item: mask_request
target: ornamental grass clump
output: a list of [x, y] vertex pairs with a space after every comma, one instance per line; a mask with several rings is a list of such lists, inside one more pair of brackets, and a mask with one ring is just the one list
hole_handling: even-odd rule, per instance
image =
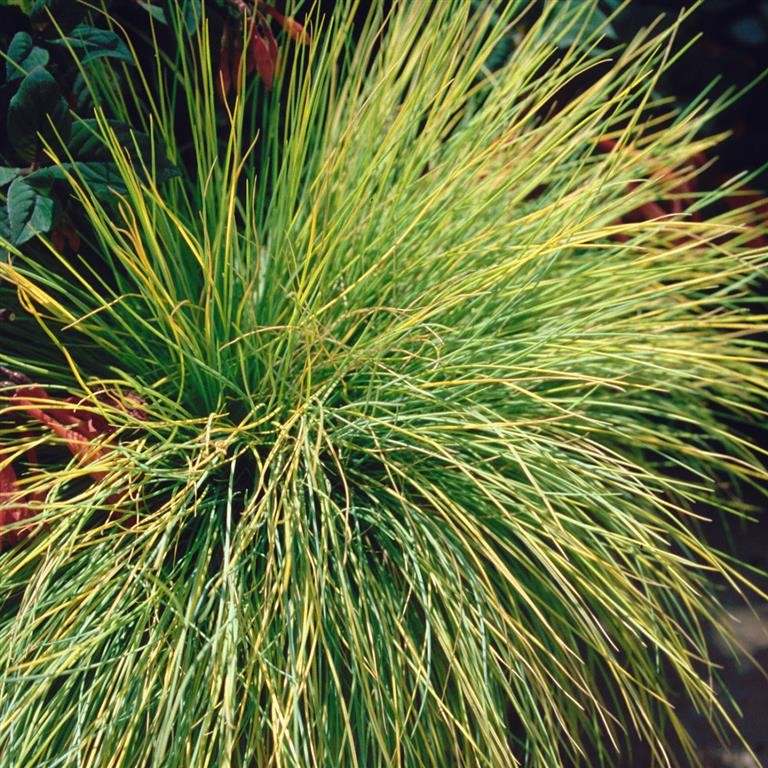
[[[749, 208], [717, 206], [741, 184], [698, 192], [702, 157], [718, 142], [703, 129], [723, 103], [701, 100], [680, 112], [657, 92], [658, 79], [674, 59], [676, 22], [665, 20], [620, 49], [606, 50], [584, 4], [552, 3], [537, 17], [521, 2], [494, 4], [449, 0], [440, 3], [374, 2], [366, 13], [348, 1], [311, 23], [311, 44], [284, 41], [271, 91], [241, 65], [224, 94], [205, 8], [196, 28], [170, 3], [164, 22], [148, 15], [143, 40], [106, 17], [130, 48], [169, 35], [177, 44], [136, 67], [95, 62], [81, 68], [97, 105], [87, 124], [117, 170], [113, 197], [93, 193], [91, 180], [50, 143], [47, 161], [61, 170], [83, 220], [79, 252], [63, 255], [42, 235], [34, 252], [5, 242], [0, 306], [17, 306], [17, 321], [3, 325], [0, 363], [16, 375], [1, 390], [0, 466], [16, 475], [1, 503], [15, 508], [0, 555], [0, 763], [9, 766], [520, 766], [615, 765], [628, 740], [642, 738], [663, 765], [675, 740], [695, 759], [672, 698], [688, 698], [718, 727], [734, 727], [731, 711], [718, 700], [707, 645], [720, 615], [712, 577], [748, 591], [743, 569], [704, 541], [699, 519], [745, 506], [717, 489], [758, 486], [765, 481], [764, 453], [747, 435], [763, 416], [765, 318], [755, 306], [767, 253]], [[113, 118], [131, 123], [158, 144], [143, 160], [112, 127]], [[161, 151], [180, 173], [158, 178]], [[79, 439], [57, 429], [75, 421]]]

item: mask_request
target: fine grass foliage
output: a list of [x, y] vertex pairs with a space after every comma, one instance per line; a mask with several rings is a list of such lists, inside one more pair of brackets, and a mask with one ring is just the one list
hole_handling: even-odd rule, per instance
[[[337, 3], [333, 15], [314, 17], [312, 45], [286, 45], [274, 91], [240, 73], [237, 94], [221, 104], [207, 17], [190, 35], [180, 12], [131, 32], [99, 12], [135, 53], [154, 40], [158, 55], [140, 64], [82, 66], [96, 102], [94, 132], [117, 167], [121, 186], [110, 202], [74, 170], [65, 172], [88, 225], [80, 254], [61, 256], [43, 236], [34, 255], [4, 242], [12, 256], [0, 264], [1, 296], [16, 295], [29, 316], [3, 331], [0, 362], [27, 374], [55, 399], [74, 394], [118, 428], [91, 462], [71, 460], [47, 431], [16, 420], [9, 390], [1, 394], [0, 462], [18, 462], [32, 444], [53, 457], [23, 474], [23, 491], [39, 491], [33, 536], [0, 552], [0, 763], [4, 766], [519, 766], [615, 765], [629, 738], [646, 741], [657, 764], [668, 764], [672, 740], [695, 760], [674, 703], [686, 696], [719, 728], [733, 728], [732, 711], [719, 698], [707, 647], [719, 613], [713, 577], [748, 591], [744, 569], [703, 541], [700, 518], [747, 509], [717, 487], [748, 488], [765, 482], [764, 451], [747, 435], [764, 414], [764, 320], [755, 301], [766, 259], [748, 208], [724, 211], [716, 202], [740, 187], [681, 194], [680, 186], [700, 173], [694, 160], [721, 137], [703, 138], [707, 121], [725, 103], [701, 100], [680, 112], [658, 93], [658, 79], [675, 56], [676, 20], [666, 19], [624, 47], [606, 50], [584, 4], [552, 3], [537, 17], [520, 3], [443, 2]], [[123, 119], [153, 138], [181, 174], [160, 184], [156, 162], [126, 150], [107, 118]], [[485, 65], [501, 40], [515, 40], [509, 60], [494, 70]], [[632, 215], [657, 200], [680, 201], [660, 218]], [[118, 404], [133, 395], [145, 400], [143, 419]], [[179, 44], [163, 49], [157, 38], [170, 34]]]

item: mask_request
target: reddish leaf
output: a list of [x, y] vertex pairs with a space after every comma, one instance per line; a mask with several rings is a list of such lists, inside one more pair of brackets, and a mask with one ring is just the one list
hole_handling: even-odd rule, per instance
[[61, 227], [56, 227], [51, 231], [49, 236], [54, 249], [58, 254], [63, 255], [65, 250], [66, 240]]
[[18, 492], [16, 473], [10, 464], [0, 470], [0, 552], [6, 542], [11, 545], [17, 543], [19, 536], [19, 529], [3, 530], [6, 526], [22, 520], [20, 507], [13, 503]]
[[236, 85], [236, 92], [239, 87], [239, 74], [242, 58], [242, 50], [235, 50], [232, 62], [232, 80]]
[[268, 47], [273, 63], [273, 68], [276, 69], [279, 55], [279, 48], [276, 39], [269, 28], [265, 27], [265, 33]]
[[11, 465], [7, 466], [0, 470], [0, 552], [5, 544], [14, 545], [22, 540], [31, 533], [34, 527], [30, 525], [16, 527], [10, 530], [3, 530], [6, 526], [21, 522], [30, 518], [34, 515], [34, 510], [29, 506], [28, 501], [42, 501], [42, 492], [21, 494], [18, 487], [18, 479], [16, 473]]
[[[95, 448], [91, 443], [91, 439], [103, 433], [95, 430], [89, 430], [88, 424], [77, 419], [72, 412], [66, 409], [45, 409], [36, 405], [34, 401], [45, 398], [45, 392], [40, 388], [26, 388], [18, 390], [11, 401], [17, 404], [29, 415], [46, 426], [64, 441], [71, 452], [79, 461], [86, 463], [92, 460], [103, 458], [105, 454], [104, 448]], [[91, 476], [97, 480], [101, 479], [105, 476], [105, 472], [91, 472]]]
[[68, 245], [72, 252], [76, 253], [80, 249], [81, 241], [79, 235], [73, 226], [69, 222], [63, 226], [63, 233]]
[[70, 222], [64, 221], [50, 231], [49, 236], [54, 249], [61, 255], [64, 255], [68, 250], [74, 253], [79, 250], [81, 242], [78, 234]]
[[263, 33], [261, 31], [254, 29], [249, 44], [248, 56], [251, 57], [259, 76], [263, 81], [268, 89], [272, 88], [273, 84], [278, 54], [277, 46], [273, 36], [268, 31]]
[[[62, 440], [73, 455], [82, 465], [103, 458], [109, 450], [109, 446], [93, 444], [95, 439], [113, 433], [115, 429], [102, 414], [82, 406], [84, 401], [72, 397], [56, 400], [51, 398], [42, 387], [35, 385], [24, 375], [0, 366], [0, 373], [8, 378], [2, 385], [16, 387], [9, 400], [21, 411], [47, 427]], [[34, 510], [30, 503], [43, 501], [44, 491], [20, 493], [18, 478], [13, 467], [9, 464], [0, 470], [0, 527], [19, 522], [33, 516]], [[119, 399], [107, 392], [96, 397], [106, 405], [120, 408], [140, 419], [145, 419], [145, 402], [139, 397], [130, 393]], [[0, 550], [4, 543], [15, 544], [32, 531], [31, 525], [0, 533]], [[125, 497], [124, 493], [118, 492], [109, 497], [109, 503], [117, 507]], [[87, 473], [97, 482], [107, 476], [105, 471], [92, 470]], [[26, 456], [28, 464], [37, 465], [37, 456], [34, 449], [29, 449]]]
[[291, 38], [300, 43], [308, 45], [311, 43], [311, 37], [302, 24], [290, 17], [285, 16], [272, 6], [268, 4], [263, 4], [264, 12], [273, 17], [276, 21]]
[[283, 26], [283, 28], [290, 37], [301, 44], [310, 45], [311, 43], [311, 37], [303, 25], [290, 17], [286, 17]]

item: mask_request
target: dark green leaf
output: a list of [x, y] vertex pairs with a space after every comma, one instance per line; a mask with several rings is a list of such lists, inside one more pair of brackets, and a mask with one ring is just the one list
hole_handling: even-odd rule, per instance
[[167, 18], [163, 9], [149, 2], [138, 2], [139, 6], [143, 8], [157, 21], [163, 24], [167, 24]]
[[164, 160], [164, 164], [156, 167], [154, 174], [154, 182], [160, 184], [182, 175], [178, 167]]
[[186, 31], [189, 35], [193, 35], [197, 30], [202, 18], [202, 0], [184, 0], [183, 7], [183, 17]]
[[[77, 160], [90, 161], [105, 161], [110, 159], [110, 151], [99, 133], [98, 124], [95, 119], [84, 119], [76, 122], [73, 126], [71, 137], [68, 146], [72, 156]], [[137, 148], [142, 157], [149, 158], [151, 150], [151, 143], [148, 135], [144, 132], [132, 130], [130, 126], [120, 121], [109, 119], [108, 124], [122, 146], [134, 157]]]
[[99, 198], [110, 198], [114, 192], [125, 194], [127, 190], [122, 178], [115, 164], [110, 162], [96, 161], [94, 162], [82, 162], [66, 163], [41, 169], [28, 176], [26, 180], [32, 186], [39, 189], [49, 187], [55, 182], [67, 182], [70, 175], [92, 191]]
[[[68, 181], [68, 177], [72, 176], [89, 189], [99, 198], [107, 200], [111, 199], [114, 193], [127, 194], [127, 189], [125, 183], [115, 163], [107, 161], [80, 161], [71, 163], [66, 163], [41, 169], [26, 177], [27, 183], [36, 188], [43, 190], [49, 188], [54, 183]], [[160, 183], [179, 175], [179, 170], [170, 165], [159, 170], [155, 176], [155, 182]]]
[[56, 144], [57, 134], [64, 143], [69, 138], [71, 120], [67, 103], [61, 95], [53, 77], [43, 67], [36, 67], [23, 79], [16, 93], [10, 101], [7, 116], [7, 125], [8, 137], [13, 148], [21, 159], [31, 162], [37, 158], [41, 147], [40, 137], [48, 143]]
[[490, 71], [494, 71], [504, 66], [510, 59], [515, 49], [515, 44], [511, 34], [500, 39], [498, 43], [493, 48], [485, 62], [485, 67]]
[[81, 72], [77, 72], [72, 87], [72, 94], [74, 101], [74, 109], [77, 113], [90, 112], [93, 106], [93, 98], [90, 89], [89, 89]]
[[[125, 150], [137, 168], [143, 167], [149, 169], [154, 161], [153, 177], [159, 183], [178, 175], [178, 171], [167, 159], [163, 143], [159, 138], [155, 139], [153, 152], [153, 142], [147, 133], [135, 130], [121, 121], [109, 120], [107, 123], [121, 147]], [[112, 157], [111, 152], [101, 136], [96, 119], [84, 119], [75, 123], [69, 145], [69, 149], [73, 158], [77, 161], [111, 161]]]
[[35, 0], [29, 12], [29, 17], [33, 27], [37, 29], [44, 29], [50, 25], [51, 16], [55, 17], [59, 29], [69, 29], [83, 19], [88, 9], [88, 4], [69, 0]]
[[53, 200], [42, 194], [23, 179], [18, 177], [10, 186], [7, 197], [7, 207], [10, 235], [9, 241], [18, 247], [39, 233], [47, 232], [51, 226], [53, 218]]
[[0, 187], [4, 186], [14, 180], [19, 174], [21, 170], [20, 168], [4, 167], [0, 167]]
[[48, 51], [33, 44], [32, 38], [27, 32], [21, 31], [15, 34], [10, 43], [7, 51], [6, 70], [6, 80], [10, 82], [21, 78], [37, 66], [44, 66], [48, 63], [49, 57]]
[[31, 20], [40, 22], [48, 20], [48, 16], [47, 11], [53, 9], [56, 4], [56, 0], [36, 0], [30, 4], [29, 13]]
[[[23, 12], [28, 14], [33, 7], [36, 3], [31, 0], [3, 0], [0, 5], [4, 5], [15, 6], [19, 7]], [[37, 0], [37, 2], [41, 2], [43, 0]]]
[[74, 50], [82, 53], [81, 62], [84, 64], [92, 60], [103, 57], [109, 57], [133, 63], [133, 58], [130, 51], [123, 40], [113, 31], [100, 28], [85, 24], [80, 24], [72, 30], [68, 36], [51, 42], [54, 44], [71, 46]]
[[[0, 237], [7, 241], [10, 239], [10, 226], [7, 207], [7, 203], [0, 205]], [[0, 262], [2, 259], [2, 253], [5, 249], [0, 249]]]
[[741, 45], [750, 47], [763, 46], [766, 42], [766, 32], [760, 17], [756, 15], [750, 15], [734, 19], [728, 26], [729, 34]]

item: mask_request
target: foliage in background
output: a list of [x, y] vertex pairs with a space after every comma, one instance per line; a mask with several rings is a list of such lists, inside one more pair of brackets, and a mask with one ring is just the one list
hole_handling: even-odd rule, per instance
[[[51, 232], [60, 250], [79, 248], [79, 236], [70, 223], [66, 171], [87, 177], [90, 187], [104, 198], [126, 191], [94, 128], [92, 92], [86, 85], [90, 63], [104, 58], [134, 66], [135, 49], [123, 40], [124, 31], [115, 17], [94, 21], [95, 14], [83, 3], [68, 3], [64, 22], [59, 22], [53, 14], [61, 4], [50, 0], [21, 5], [30, 17], [30, 29], [16, 31], [3, 55], [5, 62], [4, 97], [9, 99], [6, 115], [5, 167], [0, 166], [0, 190], [5, 189], [5, 205], [0, 208], [0, 233], [10, 242], [19, 247], [38, 234]], [[238, 72], [243, 50], [243, 34], [247, 37], [246, 74], [257, 73], [270, 88], [274, 79], [280, 48], [268, 22], [271, 17], [293, 38], [308, 44], [310, 38], [301, 25], [269, 4], [257, 2], [252, 7], [236, 0], [218, 3], [236, 22], [224, 22], [217, 71], [221, 96], [225, 99]], [[137, 116], [129, 115], [112, 123], [123, 145], [132, 149], [146, 165], [154, 161], [156, 178], [160, 183], [171, 177], [177, 170], [165, 160], [164, 151], [146, 132], [131, 129]], [[202, 22], [202, 0], [186, 0], [177, 6], [188, 34], [194, 34]], [[69, 161], [50, 168], [43, 155], [43, 145], [58, 141]], [[138, 3], [158, 24], [167, 25], [167, 4]], [[65, 55], [50, 57], [57, 49]]]
[[[717, 510], [746, 514], [742, 504], [716, 490], [765, 482], [764, 451], [743, 430], [764, 417], [764, 316], [752, 310], [766, 259], [748, 207], [713, 215], [711, 205], [740, 186], [695, 193], [696, 157], [715, 143], [700, 131], [721, 104], [695, 103], [679, 114], [654, 89], [672, 58], [675, 23], [647, 30], [625, 48], [608, 51], [584, 4], [556, 3], [534, 18], [519, 1], [494, 9], [465, 0], [440, 3], [337, 3], [332, 17], [315, 19], [312, 45], [284, 42], [284, 69], [270, 91], [240, 57], [230, 98], [221, 103], [222, 78], [206, 3], [192, 29], [181, 5], [147, 17], [150, 42], [168, 33], [176, 44], [126, 74], [102, 57], [81, 72], [96, 109], [84, 119], [118, 180], [111, 198], [46, 134], [46, 168], [63, 177], [87, 224], [73, 255], [39, 234], [21, 244], [1, 235], [10, 263], [0, 262], [0, 306], [19, 305], [27, 314], [1, 328], [0, 362], [12, 373], [0, 396], [0, 470], [13, 468], [18, 481], [0, 502], [30, 513], [4, 527], [5, 541], [32, 525], [32, 536], [0, 552], [0, 751], [8, 765], [497, 766], [613, 765], [628, 735], [642, 736], [661, 765], [675, 737], [693, 754], [670, 698], [680, 689], [719, 727], [730, 725], [706, 650], [719, 607], [706, 585], [713, 573], [746, 591], [745, 571], [702, 541], [696, 520]], [[170, 179], [134, 148], [139, 129], [180, 170]], [[510, 27], [522, 30], [506, 64], [488, 64]]]
[[[3, 98], [7, 100], [0, 185], [6, 202], [0, 209], [0, 233], [13, 245], [20, 246], [41, 233], [50, 233], [61, 252], [67, 246], [77, 251], [80, 237], [72, 226], [66, 171], [75, 172], [87, 177], [92, 189], [106, 199], [115, 191], [123, 191], [121, 180], [94, 130], [94, 120], [89, 117], [94, 107], [89, 89], [85, 85], [85, 74], [91, 62], [105, 58], [134, 65], [133, 54], [114, 30], [87, 23], [87, 6], [76, 4], [80, 13], [70, 10], [67, 30], [55, 24], [40, 22], [34, 8], [30, 30], [19, 30], [12, 37], [5, 52]], [[154, 153], [149, 136], [139, 131], [134, 132], [127, 121], [113, 121], [113, 128], [119, 132], [124, 146], [133, 148], [146, 163]], [[44, 146], [52, 144], [66, 154], [66, 162], [52, 167], [44, 154]], [[160, 178], [168, 178], [175, 171], [165, 160], [162, 148], [158, 148], [156, 172]]]

